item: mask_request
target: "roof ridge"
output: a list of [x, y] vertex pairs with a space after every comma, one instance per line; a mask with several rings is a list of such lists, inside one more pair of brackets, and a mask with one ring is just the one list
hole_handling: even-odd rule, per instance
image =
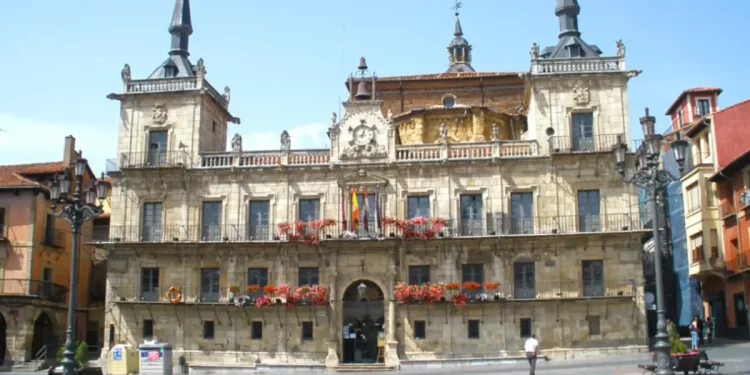
[[62, 165], [63, 161], [53, 161], [51, 162], [40, 162], [34, 163], [14, 164], [0, 165], [0, 169], [19, 168], [29, 167], [34, 166], [48, 165], [52, 164], [56, 164], [58, 163]]

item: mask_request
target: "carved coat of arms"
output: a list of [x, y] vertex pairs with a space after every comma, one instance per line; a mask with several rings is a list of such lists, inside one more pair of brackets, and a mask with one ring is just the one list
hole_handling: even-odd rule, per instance
[[590, 93], [588, 87], [580, 87], [577, 84], [573, 90], [573, 98], [576, 104], [580, 105], [584, 105], [589, 103], [590, 99]]
[[152, 115], [152, 121], [156, 124], [160, 125], [164, 124], [167, 120], [167, 110], [164, 104], [155, 104], [153, 108]]

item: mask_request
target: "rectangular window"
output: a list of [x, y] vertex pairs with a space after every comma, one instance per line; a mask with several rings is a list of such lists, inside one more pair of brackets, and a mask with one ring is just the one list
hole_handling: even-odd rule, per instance
[[468, 326], [467, 324], [468, 332], [468, 338], [471, 339], [479, 339], [480, 337], [479, 322], [480, 324], [479, 320], [468, 320]]
[[214, 339], [214, 322], [212, 321], [204, 321], [203, 324], [203, 338], [206, 339]]
[[686, 191], [687, 195], [686, 200], [688, 211], [690, 213], [694, 212], [700, 209], [700, 199], [698, 186], [697, 182], [687, 187]]
[[219, 268], [201, 268], [201, 302], [219, 302], [219, 295], [220, 287], [219, 283], [220, 277], [220, 272]]
[[582, 271], [583, 293], [584, 297], [595, 297], [604, 296], [603, 264], [603, 260], [591, 260], [589, 261], [582, 261]]
[[311, 285], [315, 285], [319, 284], [319, 267], [300, 267], [298, 271], [298, 286]]
[[7, 233], [8, 233], [6, 226], [6, 210], [4, 207], [0, 207], [0, 239], [5, 238], [7, 237]]
[[573, 151], [595, 151], [594, 128], [593, 119], [593, 113], [574, 113], [571, 115], [572, 129], [572, 145]]
[[511, 213], [510, 234], [534, 234], [533, 202], [533, 193], [529, 192], [517, 192], [511, 194]]
[[299, 201], [298, 220], [305, 222], [308, 222], [320, 219], [320, 199], [300, 199]]
[[521, 318], [520, 321], [520, 335], [522, 338], [526, 338], [531, 336], [532, 334], [532, 322], [530, 318]]
[[714, 191], [713, 183], [707, 179], [705, 179], [705, 184], [706, 196], [707, 206], [710, 207], [714, 207], [716, 204], [715, 189]]
[[711, 252], [711, 258], [715, 259], [719, 258], [720, 254], [720, 250], [719, 252], [720, 246], [719, 241], [718, 230], [716, 229], [710, 229]]
[[693, 262], [699, 262], [705, 260], [702, 235], [703, 234], [699, 233], [690, 237], [690, 243], [692, 251]]
[[588, 316], [587, 319], [588, 323], [589, 335], [601, 335], [600, 321], [600, 317], [598, 316]]
[[705, 145], [705, 151], [700, 161], [700, 164], [703, 164], [703, 159], [710, 157], [711, 153], [711, 145], [709, 141], [710, 137], [710, 133], [706, 133], [702, 138], [701, 140]]
[[150, 242], [162, 241], [162, 202], [155, 202], [153, 203], [144, 203], [143, 208], [142, 233], [141, 236], [143, 241]]
[[678, 127], [680, 127], [680, 129], [683, 125], [683, 118], [682, 107], [678, 108], [677, 113]]
[[221, 226], [222, 206], [222, 202], [218, 201], [212, 202], [203, 202], [202, 207], [202, 218], [201, 237], [202, 241], [221, 241]]
[[48, 214], [46, 218], [45, 235], [45, 244], [49, 246], [58, 246], [62, 244], [56, 244], [56, 218], [54, 215]]
[[409, 266], [409, 285], [422, 285], [430, 282], [430, 265], [417, 265], [415, 266]]
[[167, 164], [167, 149], [168, 131], [151, 131], [149, 134], [149, 146], [147, 160], [149, 166], [161, 166]]
[[699, 115], [705, 115], [710, 114], [711, 110], [710, 109], [710, 103], [709, 99], [701, 99], [697, 100], [697, 111]]
[[302, 340], [313, 340], [313, 326], [312, 322], [308, 321], [304, 321], [303, 323], [302, 321]]
[[422, 196], [409, 196], [407, 200], [407, 219], [411, 219], [417, 217], [431, 217], [430, 212], [430, 197], [426, 195]]
[[270, 240], [270, 226], [269, 222], [270, 214], [270, 201], [266, 200], [264, 201], [250, 201], [248, 205], [248, 218], [247, 239], [251, 241], [264, 240]]
[[535, 283], [535, 263], [531, 262], [520, 262], [514, 264], [514, 298], [519, 299], [532, 299], [536, 298]]
[[142, 321], [142, 339], [145, 340], [150, 340], [152, 339], [154, 334], [153, 325], [153, 320], [147, 319]]
[[48, 298], [54, 297], [53, 271], [53, 269], [48, 267], [44, 267], [42, 271], [42, 285], [44, 296]]
[[[372, 195], [368, 192], [367, 200], [365, 202], [365, 198], [364, 194], [357, 194], [356, 196], [359, 212], [357, 234], [360, 237], [367, 237], [371, 233], [375, 231], [376, 211], [376, 196], [373, 191]], [[367, 218], [364, 217], [367, 212]]]
[[472, 297], [478, 294], [483, 293], [483, 284], [484, 280], [483, 273], [484, 264], [466, 264], [462, 266], [462, 283], [471, 282], [475, 282], [479, 284], [481, 288], [474, 290], [464, 290], [468, 297]]
[[263, 322], [259, 321], [253, 321], [251, 325], [251, 339], [254, 340], [261, 340], [263, 337]]
[[425, 321], [421, 320], [416, 320], [418, 321], [414, 321], [414, 339], [425, 339], [426, 337], [426, 326]]
[[154, 302], [159, 301], [159, 295], [160, 297], [159, 288], [159, 268], [141, 268], [141, 300], [144, 301]]
[[248, 290], [248, 296], [255, 298], [260, 296], [264, 294], [263, 289], [268, 283], [268, 268], [248, 268], [248, 274], [247, 283], [248, 287], [252, 285], [257, 285], [258, 291], [252, 291]]
[[578, 226], [580, 232], [597, 232], [601, 231], [600, 210], [600, 195], [599, 190], [578, 190], [578, 217], [579, 215]]
[[460, 196], [460, 205], [461, 235], [468, 236], [477, 236], [483, 234], [483, 202], [481, 194], [464, 194]]

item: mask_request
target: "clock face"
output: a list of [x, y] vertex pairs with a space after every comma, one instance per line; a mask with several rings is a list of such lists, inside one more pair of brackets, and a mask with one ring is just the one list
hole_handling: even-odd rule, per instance
[[363, 126], [359, 126], [361, 127], [356, 128], [354, 132], [353, 131], [354, 142], [359, 145], [365, 145], [370, 143], [374, 136], [373, 130]]

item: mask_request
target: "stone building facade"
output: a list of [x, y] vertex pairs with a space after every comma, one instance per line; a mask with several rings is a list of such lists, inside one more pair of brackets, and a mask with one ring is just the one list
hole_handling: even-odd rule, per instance
[[[128, 66], [123, 71], [124, 93], [109, 95], [122, 103], [117, 159], [109, 165], [114, 187], [109, 241], [96, 243], [108, 250], [108, 335], [112, 342], [136, 344], [151, 337], [171, 344], [190, 368], [289, 366], [305, 368], [365, 363], [394, 367], [473, 358], [496, 360], [520, 354], [525, 337], [536, 333], [549, 356], [617, 348], [639, 349], [646, 342], [641, 269], [641, 229], [634, 189], [618, 178], [610, 150], [620, 142], [629, 143], [627, 80], [638, 73], [625, 71], [623, 45], [614, 57], [551, 54], [533, 47], [530, 73], [480, 73], [471, 68], [471, 48], [456, 17], [454, 39], [449, 46], [451, 66], [446, 73], [396, 77], [372, 77], [364, 59], [347, 83], [350, 93], [343, 116], [331, 115], [330, 150], [296, 150], [287, 132], [281, 134], [278, 150], [244, 152], [240, 135], [234, 135], [226, 152], [228, 123], [240, 121], [229, 112], [229, 88], [221, 95], [207, 82], [202, 59], [186, 71], [181, 69], [191, 28], [184, 0], [177, 2], [171, 32], [179, 47], [149, 80], [132, 80]], [[558, 1], [557, 15], [564, 21], [579, 14], [577, 2]]]

